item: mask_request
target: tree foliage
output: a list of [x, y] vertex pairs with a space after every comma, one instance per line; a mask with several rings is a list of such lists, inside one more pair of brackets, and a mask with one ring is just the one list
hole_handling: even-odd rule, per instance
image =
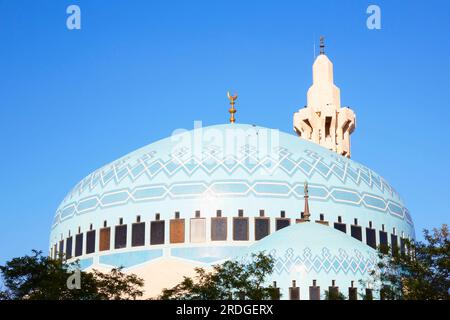
[[168, 299], [185, 300], [213, 300], [240, 299], [261, 300], [274, 298], [276, 291], [272, 286], [265, 287], [264, 284], [268, 276], [272, 274], [274, 265], [274, 259], [269, 255], [265, 255], [263, 251], [257, 254], [252, 254], [249, 262], [242, 261], [230, 260], [218, 265], [214, 265], [212, 271], [208, 272], [201, 268], [195, 268], [196, 275], [194, 279], [189, 277], [184, 277], [183, 281], [172, 288], [168, 289], [164, 289], [159, 298], [164, 300]]
[[393, 254], [386, 254], [384, 250], [379, 250], [379, 258], [378, 269], [371, 272], [375, 282], [378, 282], [380, 294], [383, 299], [402, 300], [449, 300], [450, 280], [449, 274], [450, 260], [450, 243], [448, 226], [444, 224], [441, 228], [435, 229], [431, 232], [424, 230], [424, 236], [425, 242], [405, 241], [406, 251], [402, 252], [395, 248]]
[[121, 299], [135, 299], [143, 295], [141, 288], [143, 285], [143, 280], [134, 275], [129, 275], [122, 272], [121, 268], [112, 269], [110, 273], [105, 273], [95, 270], [88, 272], [79, 271], [80, 279], [80, 288], [74, 288], [70, 289], [67, 284], [68, 278], [73, 275], [74, 270], [79, 270], [78, 262], [72, 263], [67, 263], [60, 259], [53, 259], [47, 256], [43, 256], [41, 251], [32, 250], [33, 255], [26, 255], [22, 257], [13, 258], [4, 265], [0, 267], [1, 274], [5, 288], [0, 294], [0, 299], [8, 299], [19, 300], [23, 299], [36, 300], [98, 300]]
[[331, 291], [325, 290], [324, 295], [324, 300], [345, 300], [347, 299], [345, 295], [343, 293], [336, 291]]

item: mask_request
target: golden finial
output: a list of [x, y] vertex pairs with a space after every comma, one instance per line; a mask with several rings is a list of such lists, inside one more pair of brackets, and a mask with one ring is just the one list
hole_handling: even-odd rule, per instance
[[230, 117], [230, 123], [234, 123], [235, 121], [234, 113], [235, 114], [237, 112], [235, 108], [234, 107], [236, 99], [237, 101], [238, 96], [236, 93], [234, 96], [230, 94], [229, 90], [227, 93], [228, 98], [230, 101], [231, 108], [229, 109]]
[[321, 36], [320, 39], [320, 54], [323, 55], [324, 53], [324, 49], [325, 47], [324, 42], [324, 38], [325, 40], [324, 36]]

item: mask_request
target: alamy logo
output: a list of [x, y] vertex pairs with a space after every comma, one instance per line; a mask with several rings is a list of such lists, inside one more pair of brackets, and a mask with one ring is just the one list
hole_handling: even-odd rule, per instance
[[67, 282], [67, 288], [70, 290], [77, 289], [81, 289], [81, 273], [80, 269], [77, 268], [72, 275], [68, 277]]
[[66, 12], [69, 16], [66, 21], [66, 25], [69, 30], [80, 30], [81, 28], [81, 10], [79, 6], [77, 5], [71, 5], [67, 7]]
[[379, 6], [377, 5], [369, 5], [366, 11], [366, 13], [371, 15], [367, 18], [366, 24], [368, 29], [371, 30], [380, 30], [381, 28], [381, 10]]

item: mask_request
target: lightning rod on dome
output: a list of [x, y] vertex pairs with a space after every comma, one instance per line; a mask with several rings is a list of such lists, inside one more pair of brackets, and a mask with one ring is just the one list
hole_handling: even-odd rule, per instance
[[324, 50], [325, 46], [324, 41], [325, 37], [323, 36], [321, 36], [320, 39], [320, 55], [321, 55], [325, 54]]

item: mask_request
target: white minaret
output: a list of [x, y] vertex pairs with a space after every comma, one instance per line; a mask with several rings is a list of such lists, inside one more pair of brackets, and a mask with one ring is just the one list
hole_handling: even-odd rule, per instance
[[300, 137], [311, 141], [321, 145], [344, 156], [350, 158], [350, 134], [354, 131], [356, 118], [354, 112], [347, 107], [341, 108], [340, 97], [340, 89], [334, 84], [333, 77], [333, 65], [324, 52], [324, 38], [320, 38], [320, 53], [313, 65], [313, 83], [307, 93], [307, 105], [294, 114], [293, 123], [294, 129]]

